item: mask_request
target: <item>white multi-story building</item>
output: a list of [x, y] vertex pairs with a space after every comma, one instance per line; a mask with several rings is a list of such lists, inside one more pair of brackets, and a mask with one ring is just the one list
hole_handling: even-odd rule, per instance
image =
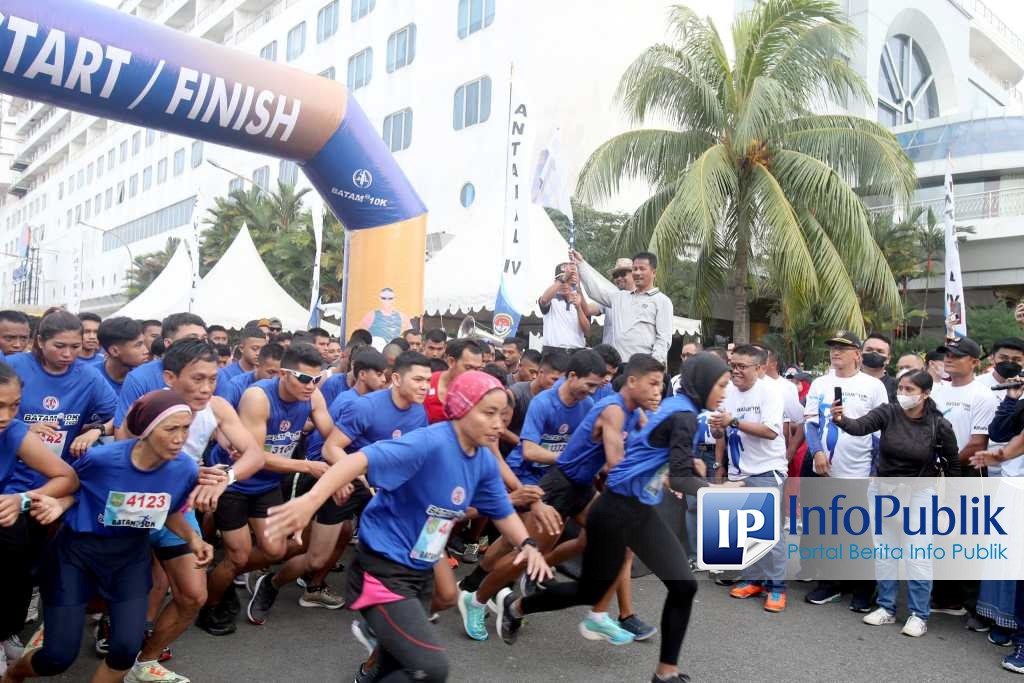
[[[572, 173], [598, 144], [626, 127], [613, 102], [614, 89], [625, 68], [646, 46], [664, 39], [665, 13], [674, 0], [624, 3], [614, 0], [120, 0], [118, 9], [261, 57], [345, 82], [382, 134], [429, 209], [430, 234], [488, 230], [500, 230], [504, 196], [504, 153], [510, 73], [531, 92], [539, 135], [559, 126]], [[0, 190], [6, 190], [0, 212], [0, 306], [22, 303], [41, 307], [69, 302], [78, 286], [83, 309], [107, 312], [120, 306], [129, 257], [160, 250], [168, 237], [188, 234], [196, 194], [218, 195], [251, 180], [268, 189], [279, 181], [307, 184], [295, 164], [64, 110], [45, 104], [5, 97], [0, 108]], [[1024, 273], [1015, 258], [1024, 248], [1024, 111], [1017, 85], [1024, 73], [1024, 41], [980, 0], [842, 0], [841, 5], [864, 39], [850, 61], [875, 93], [875, 105], [853, 111], [890, 125], [917, 166], [920, 185], [916, 202], [940, 205], [946, 156], [953, 158], [959, 222], [975, 227], [961, 251], [969, 303], [982, 303], [1022, 285]], [[688, 4], [711, 15], [724, 33], [734, 13], [755, 0], [694, 0]], [[645, 195], [643, 188], [630, 188], [614, 207], [630, 211]], [[941, 320], [940, 297], [932, 297], [932, 321]], [[26, 232], [32, 234], [30, 259], [21, 258]]]

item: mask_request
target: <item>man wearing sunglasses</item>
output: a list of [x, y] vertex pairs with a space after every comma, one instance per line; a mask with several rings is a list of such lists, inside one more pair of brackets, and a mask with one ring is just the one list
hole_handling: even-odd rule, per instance
[[[348, 452], [355, 453], [378, 441], [398, 438], [407, 433], [428, 425], [427, 415], [423, 405], [429, 387], [431, 374], [428, 359], [420, 353], [409, 351], [398, 355], [391, 371], [389, 387], [349, 399], [344, 393], [334, 403], [338, 408], [332, 430], [320, 453], [328, 465], [333, 465]], [[264, 624], [281, 588], [303, 575], [320, 573], [325, 567], [334, 550], [342, 522], [361, 512], [371, 499], [366, 486], [357, 479], [353, 484], [354, 490], [344, 505], [338, 507], [331, 498], [322, 506], [312, 525], [306, 554], [291, 558], [278, 572], [269, 574], [261, 578], [249, 604], [248, 617], [253, 624]], [[344, 603], [339, 601], [330, 608], [342, 607]]]
[[[249, 479], [231, 484], [220, 498], [215, 514], [216, 528], [221, 531], [225, 552], [224, 558], [208, 576], [208, 609], [216, 610], [225, 592], [238, 574], [265, 568], [285, 556], [286, 544], [283, 539], [268, 539], [264, 533], [268, 509], [283, 502], [281, 482], [284, 475], [291, 472], [305, 473], [318, 477], [328, 469], [326, 463], [291, 458], [308, 419], [325, 439], [333, 428], [326, 404], [317, 387], [322, 379], [320, 353], [311, 344], [294, 344], [284, 353], [278, 377], [256, 382], [245, 391], [239, 404], [238, 412], [243, 424], [267, 453], [265, 467]], [[214, 462], [230, 465], [233, 457], [219, 444], [213, 450], [211, 458]], [[233, 632], [233, 624], [220, 623], [217, 630], [206, 630], [215, 636]]]

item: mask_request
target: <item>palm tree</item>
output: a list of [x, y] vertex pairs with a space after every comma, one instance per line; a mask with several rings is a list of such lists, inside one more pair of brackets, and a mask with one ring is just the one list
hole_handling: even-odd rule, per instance
[[916, 184], [913, 166], [890, 133], [878, 123], [855, 116], [811, 113], [825, 95], [832, 103], [870, 98], [867, 86], [846, 60], [858, 36], [835, 3], [827, 0], [765, 0], [737, 18], [732, 30], [735, 54], [730, 58], [714, 25], [679, 5], [668, 14], [674, 41], [649, 47], [623, 75], [616, 95], [632, 122], [640, 124], [651, 118], [672, 123], [673, 128], [633, 130], [603, 143], [591, 156], [581, 174], [577, 192], [585, 202], [601, 202], [617, 192], [622, 179], [646, 181], [655, 191], [630, 218], [619, 237], [619, 250], [649, 248], [666, 259], [697, 253], [696, 306], [702, 316], [710, 314], [711, 298], [730, 285], [734, 299], [734, 340], [749, 341], [749, 309], [752, 273], [766, 273], [777, 280], [773, 286], [793, 309], [808, 310], [818, 304], [823, 325], [865, 330], [857, 290], [895, 317], [901, 309], [899, 292], [881, 251], [871, 238], [866, 211], [857, 193], [906, 201]]
[[125, 296], [130, 300], [136, 297], [149, 286], [164, 269], [174, 255], [180, 241], [177, 237], [170, 237], [161, 251], [153, 252], [135, 256], [125, 280], [126, 285], [124, 291]]

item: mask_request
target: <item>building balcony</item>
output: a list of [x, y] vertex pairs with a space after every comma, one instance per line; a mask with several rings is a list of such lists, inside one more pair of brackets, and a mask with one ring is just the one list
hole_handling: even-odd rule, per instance
[[16, 119], [14, 131], [15, 135], [27, 137], [26, 132], [37, 120], [49, 110], [53, 110], [53, 105], [44, 102], [34, 101], [29, 101], [29, 105]]

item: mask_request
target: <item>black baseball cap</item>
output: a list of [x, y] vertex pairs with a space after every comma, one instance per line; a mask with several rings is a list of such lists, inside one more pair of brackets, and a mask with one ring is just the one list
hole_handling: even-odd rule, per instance
[[989, 355], [995, 354], [1000, 348], [1006, 348], [1024, 352], [1024, 339], [1017, 337], [1011, 337], [1002, 339], [993, 343]]
[[848, 331], [841, 331], [836, 334], [825, 342], [827, 346], [841, 346], [860, 349], [862, 345], [858, 336], [852, 332]]
[[947, 342], [945, 346], [937, 348], [938, 351], [960, 357], [969, 356], [976, 359], [980, 359], [983, 355], [981, 346], [976, 342], [968, 337], [961, 337], [955, 340]]
[[943, 347], [939, 347], [941, 348], [931, 351], [926, 354], [926, 361], [943, 361], [945, 357], [945, 351]]

